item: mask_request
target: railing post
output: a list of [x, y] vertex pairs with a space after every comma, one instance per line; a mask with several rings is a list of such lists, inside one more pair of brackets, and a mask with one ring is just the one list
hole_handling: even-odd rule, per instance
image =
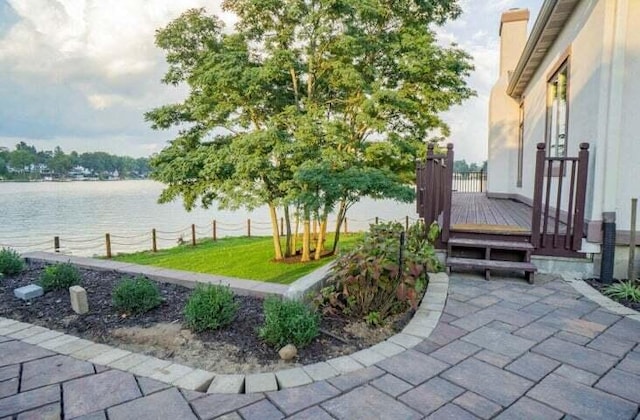
[[443, 224], [441, 232], [441, 240], [444, 244], [448, 242], [449, 236], [451, 213], [452, 186], [453, 178], [454, 154], [453, 143], [447, 144], [446, 165], [443, 182], [443, 201], [442, 205], [443, 217]]
[[111, 243], [110, 234], [106, 232], [105, 237], [106, 253], [106, 257], [111, 260], [112, 256]]
[[154, 227], [152, 230], [152, 252], [157, 252], [157, 241], [156, 230]]
[[588, 172], [589, 156], [589, 143], [581, 143], [579, 146], [580, 150], [578, 156], [578, 170], [577, 177], [576, 200], [575, 217], [574, 222], [572, 250], [576, 251], [581, 248], [582, 239], [584, 231], [584, 215], [586, 195], [586, 188]]
[[485, 190], [483, 188], [484, 174], [484, 169], [481, 169], [480, 174], [480, 191], [481, 193]]
[[60, 240], [59, 236], [54, 236], [54, 252], [59, 253], [60, 251]]
[[531, 233], [531, 242], [534, 248], [538, 248], [540, 244], [540, 224], [542, 205], [542, 199], [544, 175], [545, 157], [545, 143], [538, 143], [537, 146], [535, 171], [534, 182], [534, 192], [532, 212]]

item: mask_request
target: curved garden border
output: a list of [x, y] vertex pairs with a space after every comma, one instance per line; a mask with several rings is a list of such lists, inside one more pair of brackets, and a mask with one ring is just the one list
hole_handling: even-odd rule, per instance
[[[272, 372], [242, 375], [219, 374], [97, 343], [42, 327], [5, 318], [0, 318], [0, 334], [81, 360], [86, 360], [92, 363], [126, 371], [185, 389], [210, 393], [249, 393], [273, 391], [300, 386], [327, 379], [366, 368], [415, 346], [429, 336], [438, 323], [447, 298], [449, 278], [445, 273], [430, 273], [427, 292], [414, 316], [401, 332], [375, 345], [349, 355], [330, 359], [326, 361]], [[58, 262], [70, 262], [81, 267], [97, 270], [112, 270], [127, 274], [142, 274], [156, 280], [192, 287], [199, 283], [227, 283], [236, 293], [261, 296], [270, 295], [280, 295], [290, 297], [302, 296], [322, 279], [327, 270], [326, 266], [312, 273], [290, 286], [216, 276], [87, 258], [45, 253], [31, 253], [22, 255], [29, 261]]]

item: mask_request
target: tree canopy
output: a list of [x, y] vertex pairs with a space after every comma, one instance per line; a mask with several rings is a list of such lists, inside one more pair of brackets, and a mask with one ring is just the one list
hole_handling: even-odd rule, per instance
[[284, 211], [287, 235], [285, 255], [296, 252], [292, 237], [290, 208], [303, 225], [302, 261], [310, 259], [311, 244], [310, 225], [315, 219], [320, 225], [314, 258], [322, 256], [329, 213], [338, 211], [337, 233], [349, 207], [363, 196], [411, 201], [414, 196], [414, 162], [424, 151], [425, 142], [448, 135], [448, 128], [438, 114], [474, 94], [464, 81], [472, 69], [469, 56], [455, 45], [444, 47], [437, 43], [434, 28], [462, 13], [456, 1], [368, 0], [224, 0], [223, 8], [239, 16], [235, 30], [225, 31], [220, 20], [201, 9], [191, 9], [156, 33], [156, 44], [165, 51], [168, 68], [162, 83], [188, 86], [190, 92], [184, 101], [159, 107], [144, 115], [156, 130], [179, 126], [179, 135], [152, 160], [153, 176], [167, 185], [160, 199], [163, 203], [181, 197], [188, 209], [200, 204], [206, 207], [214, 203], [230, 208], [266, 205], [270, 208], [276, 260], [281, 258], [277, 211]]

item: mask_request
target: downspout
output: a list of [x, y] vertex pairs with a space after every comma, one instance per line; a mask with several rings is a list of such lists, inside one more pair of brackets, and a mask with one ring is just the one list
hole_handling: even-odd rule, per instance
[[627, 19], [628, 9], [628, 0], [616, 0], [615, 4], [613, 36], [609, 74], [608, 105], [607, 114], [606, 147], [598, 152], [605, 154], [604, 159], [603, 194], [603, 235], [602, 260], [600, 274], [600, 281], [604, 283], [612, 283], [614, 270], [616, 235], [616, 220], [617, 194], [619, 174], [619, 155], [620, 151], [619, 140], [621, 135], [622, 105], [624, 86], [624, 73], [626, 54]]

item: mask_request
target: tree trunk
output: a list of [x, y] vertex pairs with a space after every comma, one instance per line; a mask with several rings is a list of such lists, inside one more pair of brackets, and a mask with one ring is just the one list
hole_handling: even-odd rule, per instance
[[291, 257], [295, 251], [295, 246], [292, 240], [291, 227], [290, 218], [290, 214], [288, 205], [284, 206], [284, 210], [285, 230], [286, 234], [285, 255], [287, 257]]
[[316, 243], [316, 248], [314, 257], [315, 261], [320, 259], [324, 250], [324, 244], [326, 236], [327, 222], [327, 216], [328, 215], [324, 214], [320, 223], [318, 235]]
[[278, 226], [278, 222], [277, 218], [276, 209], [274, 205], [270, 202], [269, 206], [271, 223], [272, 227], [272, 233], [275, 255], [275, 260], [283, 260], [282, 247], [281, 249], [280, 236]]
[[297, 244], [299, 229], [299, 216], [296, 216], [295, 229], [294, 233], [293, 234], [293, 244], [292, 248], [295, 255], [297, 252]]
[[303, 222], [303, 238], [302, 249], [301, 262], [306, 262], [310, 261], [310, 234], [311, 228], [310, 224], [311, 224], [308, 212], [305, 215]]
[[343, 201], [340, 202], [339, 210], [337, 216], [336, 228], [333, 245], [331, 253], [334, 254], [336, 253], [340, 237], [340, 234], [342, 223], [346, 215], [346, 209], [347, 211], [346, 203]]

